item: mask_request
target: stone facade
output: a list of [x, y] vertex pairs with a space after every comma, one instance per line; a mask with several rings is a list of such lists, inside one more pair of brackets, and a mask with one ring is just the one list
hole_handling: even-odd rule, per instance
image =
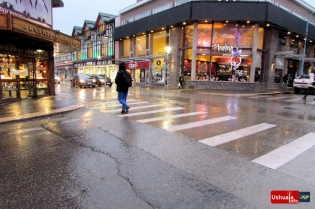
[[218, 81], [192, 81], [188, 80], [190, 81], [186, 81], [186, 88], [195, 89], [208, 89], [227, 90], [266, 90], [267, 88], [267, 84], [265, 83], [256, 83], [242, 82], [238, 82]]

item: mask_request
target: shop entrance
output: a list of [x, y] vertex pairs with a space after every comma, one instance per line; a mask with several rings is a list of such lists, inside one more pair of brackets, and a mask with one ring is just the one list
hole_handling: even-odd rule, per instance
[[0, 81], [1, 91], [1, 99], [20, 99], [31, 98], [35, 97], [49, 93], [49, 90], [47, 80], [47, 61], [37, 58], [27, 58], [9, 55], [0, 54], [0, 68], [1, 76]]

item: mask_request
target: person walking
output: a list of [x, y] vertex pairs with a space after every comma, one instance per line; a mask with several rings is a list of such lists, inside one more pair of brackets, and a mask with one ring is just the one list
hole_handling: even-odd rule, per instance
[[313, 87], [314, 80], [314, 76], [315, 70], [313, 70], [309, 75], [309, 80], [307, 86], [308, 84], [308, 88], [306, 89], [304, 97], [302, 97], [302, 99], [306, 99], [306, 98], [310, 91], [313, 91], [314, 85]]
[[286, 89], [288, 82], [288, 76], [286, 73], [282, 78], [283, 83], [282, 86], [284, 91], [286, 91]]
[[180, 87], [178, 87], [183, 89], [184, 87], [185, 82], [184, 77], [184, 76], [182, 73], [179, 77], [179, 79]]
[[125, 62], [123, 62], [119, 64], [119, 70], [117, 73], [115, 80], [116, 86], [117, 84], [116, 90], [118, 93], [118, 100], [122, 105], [122, 109], [121, 113], [124, 114], [128, 113], [130, 107], [129, 106], [126, 101], [127, 99], [129, 87], [131, 87], [132, 83], [132, 81], [130, 73], [126, 71], [126, 67]]

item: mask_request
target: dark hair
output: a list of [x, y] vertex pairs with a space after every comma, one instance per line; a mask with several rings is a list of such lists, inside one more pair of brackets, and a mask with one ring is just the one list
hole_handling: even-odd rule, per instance
[[123, 62], [119, 64], [119, 70], [126, 70], [126, 67], [125, 62]]

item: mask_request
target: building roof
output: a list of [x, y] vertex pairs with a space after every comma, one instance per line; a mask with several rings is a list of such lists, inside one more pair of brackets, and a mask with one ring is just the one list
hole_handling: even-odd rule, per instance
[[82, 27], [78, 26], [74, 26], [73, 28], [72, 35], [73, 36], [79, 35], [82, 34]]
[[99, 15], [103, 21], [108, 22], [116, 18], [117, 16], [118, 15], [114, 15], [105, 13], [99, 12]]
[[89, 20], [86, 20], [85, 19], [84, 24], [82, 28], [82, 33], [87, 30], [89, 30], [95, 28], [95, 23], [97, 22]]
[[[283, 8], [268, 2], [250, 1], [190, 1], [189, 3], [183, 4], [149, 16], [142, 18], [130, 23], [114, 28], [114, 39], [118, 40], [125, 37], [136, 34], [150, 33], [151, 30], [155, 31], [167, 26], [181, 26], [185, 21], [187, 25], [192, 24], [196, 21], [212, 20], [216, 23], [228, 20], [231, 23], [241, 24], [246, 23], [249, 19], [251, 24], [257, 23], [265, 28], [268, 23], [271, 28], [275, 28], [284, 31], [289, 31], [293, 34], [301, 35], [305, 34], [306, 24], [306, 20]], [[315, 26], [310, 23], [308, 38], [315, 40]], [[244, 12], [244, 8], [246, 8], [246, 12]]]

